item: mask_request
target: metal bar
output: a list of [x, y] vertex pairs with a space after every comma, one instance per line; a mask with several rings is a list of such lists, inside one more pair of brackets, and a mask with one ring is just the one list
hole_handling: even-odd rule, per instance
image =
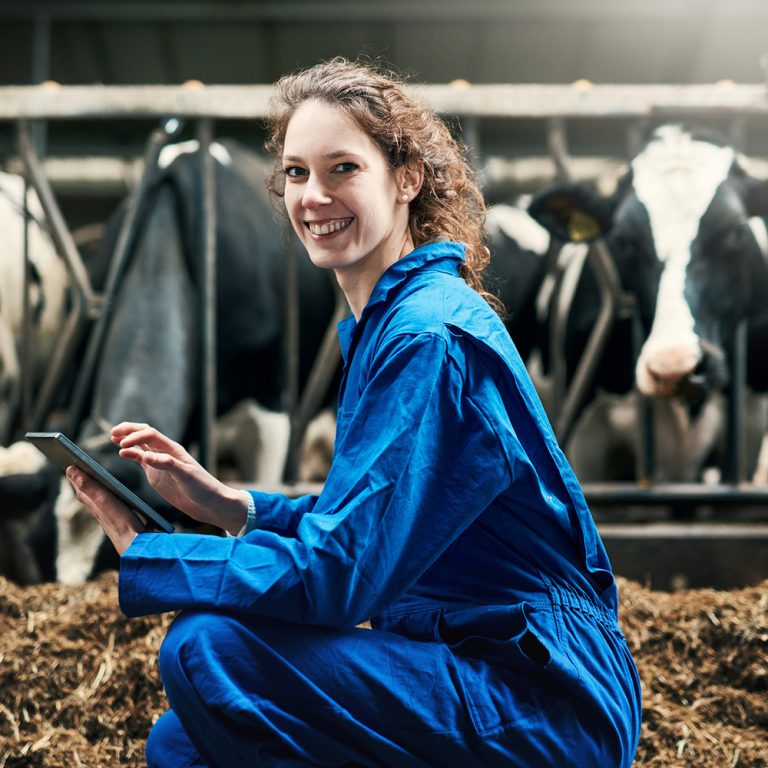
[[588, 256], [589, 262], [594, 271], [601, 297], [601, 304], [599, 314], [564, 400], [556, 424], [555, 432], [561, 444], [566, 444], [572, 432], [576, 417], [587, 393], [602, 355], [602, 353], [617, 316], [632, 306], [632, 299], [622, 291], [617, 272], [610, 253], [604, 241], [600, 239], [593, 243]]
[[[51, 25], [50, 16], [46, 13], [40, 13], [35, 16], [33, 30], [32, 67], [30, 83], [35, 84], [41, 84], [49, 78], [50, 66], [51, 36]], [[35, 144], [39, 158], [46, 154], [48, 126], [44, 121], [34, 123], [33, 130]]]
[[[629, 505], [644, 506], [671, 506], [679, 503], [712, 506], [729, 506], [738, 507], [751, 506], [760, 507], [768, 505], [768, 487], [755, 486], [748, 483], [732, 485], [706, 485], [699, 483], [679, 483], [661, 484], [648, 488], [641, 487], [634, 483], [586, 483], [581, 486], [589, 505], [612, 507], [624, 507]], [[309, 493], [316, 494], [322, 492], [323, 483], [284, 484], [264, 484], [240, 483], [236, 487], [255, 488], [272, 493], [284, 493], [290, 496], [296, 496]]]
[[336, 280], [332, 278], [336, 295], [336, 303], [333, 315], [328, 325], [308, 380], [291, 422], [291, 431], [287, 456], [285, 475], [287, 482], [295, 482], [298, 476], [299, 450], [309, 421], [318, 410], [323, 399], [328, 391], [331, 381], [341, 359], [341, 354], [336, 325], [346, 317], [349, 311], [346, 299]]
[[298, 256], [295, 248], [289, 246], [286, 255], [286, 273], [284, 290], [286, 331], [284, 343], [285, 384], [283, 392], [284, 407], [289, 415], [290, 423], [289, 447], [286, 456], [283, 478], [287, 483], [294, 483], [297, 478], [298, 463], [297, 452], [299, 427], [297, 422], [299, 406], [299, 327], [300, 319], [298, 275]]
[[[560, 266], [559, 259], [552, 259], [549, 264], [554, 280], [553, 298], [550, 304], [550, 315], [552, 319], [549, 325], [550, 345], [550, 363], [553, 389], [552, 406], [552, 416], [556, 419], [560, 415], [563, 400], [567, 390], [567, 368], [565, 354], [566, 327], [575, 289], [563, 300], [563, 279], [565, 272]], [[555, 176], [561, 182], [572, 182], [572, 175], [565, 124], [562, 119], [551, 119], [547, 126], [547, 146], [555, 167]]]
[[[53, 190], [59, 194], [108, 194], [123, 196], [132, 190], [140, 180], [145, 161], [139, 157], [64, 155], [49, 156], [41, 161], [42, 169]], [[495, 155], [483, 158], [482, 176], [485, 184], [495, 190], [498, 186], [512, 191], [505, 199], [511, 199], [516, 188], [539, 189], [555, 177], [555, 164], [550, 156], [516, 156], [510, 159]], [[624, 158], [601, 156], [573, 156], [568, 159], [573, 181], [593, 181], [604, 176], [618, 177], [621, 171], [627, 167]], [[768, 159], [749, 154], [750, 173], [759, 178], [768, 177]], [[6, 171], [14, 173], [23, 173], [18, 157], [10, 157], [6, 162]]]
[[741, 321], [734, 335], [731, 353], [729, 357], [729, 382], [727, 402], [727, 453], [723, 477], [726, 482], [734, 483], [744, 480], [745, 471], [743, 457], [742, 430], [746, 381], [747, 347], [747, 321]]
[[37, 394], [26, 428], [35, 429], [42, 424], [79, 343], [86, 319], [98, 311], [99, 305], [98, 297], [93, 293], [87, 272], [64, 221], [53, 194], [41, 170], [35, 150], [31, 126], [27, 121], [20, 121], [17, 130], [17, 145], [25, 167], [25, 175], [36, 192], [50, 228], [51, 236], [59, 254], [64, 259], [72, 284], [72, 308], [62, 330], [51, 361]]
[[[636, 391], [637, 399], [638, 442], [637, 461], [637, 481], [642, 485], [647, 485], [651, 483], [655, 473], [655, 441], [654, 404], [651, 399]], [[633, 362], [637, 362], [644, 340], [644, 334], [641, 321], [636, 310], [632, 319], [632, 330]]]
[[659, 484], [645, 489], [633, 483], [586, 483], [581, 486], [585, 496], [590, 504], [609, 506], [640, 505], [673, 505], [679, 503], [688, 503], [714, 506], [719, 505], [743, 506], [768, 504], [768, 487], [755, 486], [747, 483], [710, 485], [698, 483], [681, 483]]
[[202, 339], [202, 368], [200, 462], [212, 473], [216, 473], [216, 447], [214, 426], [217, 413], [217, 324], [216, 320], [217, 306], [217, 271], [215, 187], [214, 164], [210, 149], [214, 129], [213, 120], [203, 119], [198, 122], [196, 131], [199, 144], [200, 177], [198, 234], [202, 271], [201, 314], [203, 318]]
[[[28, 425], [32, 406], [33, 389], [31, 357], [31, 309], [30, 305], [31, 277], [31, 266], [29, 232], [29, 227], [31, 220], [29, 208], [29, 181], [25, 176], [23, 188], [23, 274], [22, 317], [22, 332], [20, 346], [20, 422], [23, 429]], [[2, 437], [2, 445], [7, 445], [13, 432], [14, 420], [18, 414], [13, 414], [7, 425], [6, 433]]]
[[[520, 84], [459, 86], [447, 84], [408, 86], [407, 90], [446, 115], [489, 118], [651, 118], [668, 119], [694, 114], [699, 117], [729, 115], [768, 116], [768, 101], [764, 84], [726, 84], [711, 85], [591, 85], [587, 88], [558, 84]], [[222, 119], [252, 119], [267, 116], [272, 85], [211, 85], [203, 87], [152, 85], [120, 86], [0, 86], [0, 120], [33, 119], [158, 119], [170, 114], [180, 117], [214, 117]]]
[[463, 142], [467, 148], [469, 161], [475, 170], [482, 168], [481, 153], [480, 122], [478, 117], [474, 116], [465, 119], [461, 121], [461, 129]]
[[555, 164], [556, 176], [558, 181], [563, 182], [570, 182], [573, 178], [571, 167], [565, 123], [562, 118], [553, 118], [548, 121], [547, 130], [547, 142], [550, 154]]

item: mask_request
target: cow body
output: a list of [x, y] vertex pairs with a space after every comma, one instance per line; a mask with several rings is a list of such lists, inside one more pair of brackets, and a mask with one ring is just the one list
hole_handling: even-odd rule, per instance
[[[749, 176], [733, 148], [697, 136], [675, 125], [661, 128], [632, 163], [630, 172], [611, 197], [602, 197], [578, 185], [558, 185], [535, 196], [529, 212], [558, 239], [563, 240], [605, 238], [624, 290], [634, 297], [643, 339], [638, 355], [633, 354], [632, 322], [626, 318], [616, 323], [599, 366], [588, 400], [599, 390], [624, 395], [634, 386], [642, 396], [655, 400], [654, 410], [664, 409], [677, 425], [684, 423], [690, 435], [670, 448], [683, 452], [686, 439], [700, 452], [699, 472], [721, 437], [724, 422], [714, 418], [709, 402], [713, 393], [726, 391], [729, 384], [728, 362], [739, 323], [747, 323], [748, 345], [747, 382], [754, 392], [768, 389], [768, 361], [760, 352], [768, 340], [765, 308], [768, 303], [768, 261], [764, 247], [767, 242], [762, 217], [768, 215], [768, 184]], [[572, 376], [597, 317], [598, 293], [592, 274], [584, 269], [571, 308], [566, 354], [568, 375]], [[709, 419], [709, 427], [700, 426], [703, 418]]]

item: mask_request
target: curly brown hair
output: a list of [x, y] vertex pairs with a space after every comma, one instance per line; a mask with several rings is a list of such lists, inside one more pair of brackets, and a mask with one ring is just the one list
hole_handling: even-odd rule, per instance
[[339, 57], [281, 78], [276, 84], [271, 104], [266, 147], [278, 160], [269, 179], [269, 190], [274, 196], [283, 197], [284, 177], [279, 160], [282, 154], [287, 125], [296, 109], [307, 100], [318, 100], [338, 107], [355, 120], [377, 145], [393, 168], [411, 165], [421, 165], [424, 175], [421, 191], [410, 203], [409, 227], [412, 240], [417, 247], [439, 237], [445, 237], [466, 244], [466, 257], [461, 269], [461, 276], [498, 311], [501, 307], [499, 300], [484, 288], [481, 277], [490, 260], [484, 232], [486, 209], [484, 200], [467, 157], [466, 147], [458, 143], [434, 110], [420, 103], [406, 93], [404, 81], [395, 73], [373, 64], [355, 62]]

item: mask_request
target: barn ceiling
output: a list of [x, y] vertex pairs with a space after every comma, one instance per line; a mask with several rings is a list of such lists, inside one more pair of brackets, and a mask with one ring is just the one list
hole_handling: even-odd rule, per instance
[[230, 0], [203, 2], [192, 0], [116, 0], [96, 2], [51, 2], [4, 0], [0, 4], [0, 84], [27, 84], [51, 78], [65, 84], [172, 84], [194, 79], [209, 83], [269, 83], [285, 72], [330, 56], [380, 55], [423, 82], [444, 82], [459, 78], [475, 82], [569, 82], [579, 78], [616, 83], [699, 83], [730, 79], [741, 82], [763, 81], [760, 59], [767, 49], [768, 5], [764, 0], [470, 0]]

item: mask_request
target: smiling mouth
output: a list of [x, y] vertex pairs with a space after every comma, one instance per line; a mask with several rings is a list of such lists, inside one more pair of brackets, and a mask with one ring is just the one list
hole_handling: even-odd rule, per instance
[[346, 229], [352, 222], [354, 218], [348, 218], [322, 222], [305, 222], [312, 235], [319, 236], [333, 234]]

